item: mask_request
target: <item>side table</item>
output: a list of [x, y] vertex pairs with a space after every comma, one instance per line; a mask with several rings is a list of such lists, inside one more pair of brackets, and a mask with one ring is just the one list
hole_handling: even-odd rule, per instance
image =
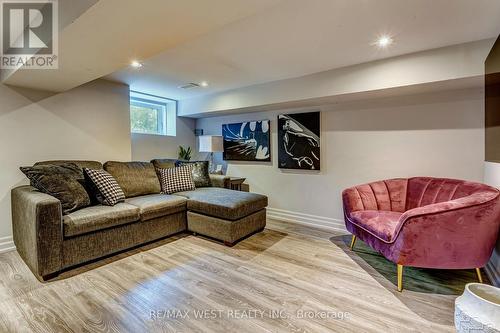
[[229, 177], [229, 188], [233, 190], [242, 191], [243, 189], [243, 184], [246, 179], [247, 178], [237, 177]]

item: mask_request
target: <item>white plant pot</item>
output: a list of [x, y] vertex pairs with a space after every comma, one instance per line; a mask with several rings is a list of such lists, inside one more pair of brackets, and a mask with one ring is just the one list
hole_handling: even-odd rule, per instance
[[488, 332], [500, 332], [500, 288], [484, 284], [476, 283], [468, 283], [465, 287], [464, 293], [455, 300], [455, 326], [458, 332]]

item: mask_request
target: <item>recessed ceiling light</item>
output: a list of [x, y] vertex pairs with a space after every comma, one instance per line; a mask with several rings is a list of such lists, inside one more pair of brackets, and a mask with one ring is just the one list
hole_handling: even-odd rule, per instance
[[209, 86], [208, 85], [208, 82], [204, 81], [202, 81], [201, 83], [200, 81], [200, 86], [205, 87]]
[[134, 68], [140, 68], [144, 65], [142, 63], [136, 60], [132, 61], [130, 65]]
[[393, 40], [391, 36], [387, 35], [381, 35], [377, 40], [375, 44], [380, 48], [386, 48], [393, 43]]

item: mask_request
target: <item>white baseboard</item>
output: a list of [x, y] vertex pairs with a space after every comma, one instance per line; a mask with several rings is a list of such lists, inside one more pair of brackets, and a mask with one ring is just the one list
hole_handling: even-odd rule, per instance
[[16, 249], [13, 241], [13, 237], [11, 236], [7, 236], [9, 237], [4, 237], [0, 238], [0, 253], [9, 252], [9, 251], [13, 251]]
[[307, 214], [268, 207], [267, 210], [267, 217], [272, 219], [289, 222], [305, 225], [326, 230], [331, 231], [346, 233], [345, 225], [343, 220], [326, 217]]
[[500, 287], [500, 272], [494, 267], [493, 266], [491, 262], [489, 262], [485, 267], [484, 269], [489, 279], [494, 286], [499, 287]]

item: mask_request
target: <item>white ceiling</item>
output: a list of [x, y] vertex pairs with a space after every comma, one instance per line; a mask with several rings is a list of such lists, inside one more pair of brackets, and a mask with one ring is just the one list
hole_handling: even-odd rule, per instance
[[100, 0], [58, 0], [58, 15], [59, 31], [63, 30], [67, 26], [72, 23], [80, 16], [91, 7], [96, 4]]
[[[171, 48], [142, 61], [145, 65], [139, 70], [125, 68], [110, 75], [106, 78], [130, 84], [132, 89], [177, 99], [184, 99], [255, 84], [294, 77], [413, 52], [494, 37], [500, 33], [500, 0], [306, 0], [287, 0], [261, 10], [252, 15], [224, 26]], [[386, 50], [380, 50], [370, 44], [382, 33], [393, 35], [395, 43]], [[209, 81], [209, 87], [184, 90], [177, 87], [189, 82], [199, 82], [204, 80]]]
[[[100, 0], [58, 0], [58, 17], [59, 33], [64, 30], [67, 26], [71, 24], [83, 14]], [[15, 72], [15, 70], [10, 70], [2, 69], [0, 65], [0, 76], [3, 81]], [[39, 88], [43, 90], [43, 86]]]
[[199, 36], [260, 11], [279, 2], [280, 0], [151, 0], [144, 1], [135, 0], [60, 0], [61, 15], [61, 29], [59, 36], [58, 69], [42, 70], [33, 70], [21, 69], [7, 73], [3, 78], [3, 82], [10, 85], [39, 89], [57, 92], [64, 91], [109, 74], [128, 66], [133, 58], [145, 59]]

